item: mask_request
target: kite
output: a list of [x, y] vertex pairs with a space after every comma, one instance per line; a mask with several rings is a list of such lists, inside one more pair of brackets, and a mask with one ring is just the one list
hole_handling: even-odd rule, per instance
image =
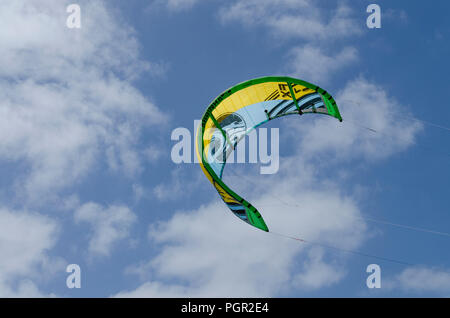
[[276, 77], [272, 76], [254, 79], [239, 84], [227, 90], [217, 97], [207, 108], [198, 127], [196, 139], [196, 152], [200, 166], [208, 179], [218, 192], [222, 199], [233, 213], [242, 220], [259, 229], [269, 232], [267, 225], [258, 210], [224, 183], [222, 179], [224, 168], [228, 157], [242, 138], [257, 127], [269, 121], [288, 115], [321, 114], [331, 116], [342, 122], [342, 118], [335, 101], [329, 93], [317, 86], [302, 80], [288, 77]]

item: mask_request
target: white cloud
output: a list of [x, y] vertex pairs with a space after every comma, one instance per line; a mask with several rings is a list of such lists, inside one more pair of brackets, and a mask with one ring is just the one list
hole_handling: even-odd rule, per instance
[[153, 164], [159, 160], [164, 154], [165, 153], [161, 148], [160, 146], [156, 146], [152, 145], [143, 151], [148, 163]]
[[[327, 265], [316, 253], [304, 253], [312, 246], [272, 235], [253, 228], [233, 216], [222, 202], [217, 201], [194, 211], [180, 212], [167, 221], [151, 227], [149, 234], [152, 241], [162, 248], [159, 254], [151, 260], [128, 269], [126, 273], [134, 273], [149, 280], [133, 291], [118, 293], [118, 297], [161, 297], [165, 296], [214, 297], [250, 297], [273, 296], [298, 288], [302, 290], [315, 289], [334, 284], [344, 278], [342, 266], [346, 258], [338, 254], [331, 256], [333, 266]], [[258, 194], [251, 202], [260, 209], [271, 231], [298, 235], [311, 240], [351, 249], [360, 245], [365, 235], [365, 225], [359, 217], [360, 213], [354, 202], [349, 198], [341, 196], [337, 190], [333, 188], [304, 191], [296, 191], [296, 189], [310, 189], [310, 185], [297, 176], [271, 185], [271, 195], [278, 197], [282, 200], [294, 200], [301, 203], [301, 207], [286, 206], [268, 207], [274, 200], [271, 196]], [[301, 254], [308, 263], [304, 268], [294, 267], [295, 258]], [[326, 279], [320, 274], [327, 273]], [[168, 283], [175, 280], [177, 284]]]
[[[33, 281], [37, 281], [43, 275], [48, 275], [60, 267], [61, 263], [50, 260], [47, 253], [54, 245], [58, 236], [58, 226], [56, 222], [47, 217], [35, 213], [15, 211], [11, 211], [0, 208], [0, 297], [39, 297], [46, 296], [37, 287]], [[56, 263], [56, 267], [52, 266]]]
[[[66, 15], [64, 2], [46, 1], [37, 3], [21, 0], [0, 2], [0, 53], [2, 57], [0, 64], [0, 159], [26, 163], [30, 166], [26, 173], [15, 179], [17, 189], [23, 191], [26, 197], [40, 202], [51, 195], [82, 180], [103, 156], [107, 156], [110, 169], [124, 171], [128, 176], [141, 172], [141, 156], [136, 150], [140, 129], [145, 125], [164, 123], [165, 116], [133, 86], [132, 80], [144, 71], [152, 71], [153, 65], [139, 59], [139, 47], [133, 31], [110, 14], [102, 1], [81, 2], [82, 29], [68, 29], [65, 24]], [[14, 33], [10, 32], [10, 26], [14, 26]]]
[[[134, 87], [134, 82], [144, 71], [161, 77], [167, 68], [166, 64], [143, 61], [139, 54], [140, 48], [134, 31], [108, 8], [105, 1], [80, 1], [82, 29], [70, 29], [66, 27], [66, 3], [52, 0], [43, 0], [38, 3], [24, 0], [6, 0], [0, 2], [0, 111], [0, 161], [22, 168], [8, 181], [18, 198], [9, 198], [10, 204], [15, 199], [23, 206], [43, 206], [51, 199], [63, 210], [76, 210], [75, 220], [89, 224], [92, 228], [89, 244], [90, 255], [109, 255], [114, 244], [128, 237], [130, 228], [137, 218], [128, 208], [121, 206], [102, 207], [91, 203], [81, 206], [77, 195], [60, 196], [62, 191], [79, 183], [105, 160], [111, 170], [133, 177], [142, 170], [142, 162], [145, 154], [138, 149], [140, 132], [144, 126], [157, 127], [165, 123], [167, 118], [146, 96]], [[0, 296], [43, 296], [36, 284], [45, 280], [57, 269], [63, 272], [61, 259], [47, 257], [47, 251], [54, 246], [57, 235], [57, 223], [48, 218], [34, 213], [0, 210]]]
[[162, 283], [155, 281], [156, 282], [147, 282], [138, 287], [137, 289], [129, 292], [125, 291], [119, 293], [113, 296], [119, 298], [148, 298], [152, 297], [159, 298], [182, 297], [186, 297], [189, 293], [186, 287], [179, 285], [166, 285]]
[[407, 268], [399, 274], [388, 281], [386, 285], [389, 288], [401, 289], [406, 292], [413, 293], [434, 293], [441, 294], [444, 296], [450, 296], [450, 270], [446, 269], [430, 268], [417, 266]]
[[161, 183], [157, 185], [153, 188], [153, 195], [159, 200], [163, 201], [176, 200], [187, 197], [195, 191], [198, 191], [198, 187], [202, 185], [204, 180], [202, 175], [196, 174], [193, 176], [189, 174], [189, 171], [183, 170], [180, 166], [175, 168], [170, 171], [170, 179]]
[[[223, 24], [231, 24], [240, 23], [248, 27], [263, 27], [278, 42], [289, 39], [289, 44], [294, 46], [286, 56], [289, 73], [294, 68], [294, 75], [312, 81], [326, 81], [336, 72], [356, 61], [358, 57], [358, 52], [354, 47], [350, 46], [339, 49], [335, 47], [336, 40], [349, 38], [362, 33], [362, 22], [355, 17], [355, 12], [343, 1], [335, 1], [330, 5], [330, 0], [326, 2], [305, 0], [235, 0], [221, 6], [218, 13], [219, 18]], [[172, 0], [165, 3], [167, 7], [175, 11], [192, 8], [199, 0]], [[298, 47], [297, 39], [303, 40], [302, 44]]]
[[166, 9], [172, 12], [178, 13], [186, 11], [192, 8], [197, 4], [203, 1], [199, 0], [155, 0], [150, 3], [146, 9], [148, 11], [150, 11], [154, 9], [158, 10], [161, 9]]
[[40, 291], [36, 284], [30, 280], [26, 279], [17, 282], [15, 288], [7, 284], [4, 284], [4, 282], [0, 281], [0, 296], [6, 298], [40, 298], [44, 297], [55, 296], [52, 294], [48, 295]]
[[326, 50], [316, 46], [308, 45], [301, 47], [297, 47], [291, 50], [288, 56], [290, 69], [293, 70], [293, 75], [300, 78], [313, 82], [317, 82], [324, 83], [328, 81], [334, 73], [354, 63], [358, 60], [358, 51], [353, 47], [346, 47], [334, 56], [328, 55], [327, 54]]
[[[423, 128], [422, 124], [407, 119], [408, 110], [405, 105], [400, 104], [394, 97], [388, 95], [383, 88], [361, 77], [348, 83], [335, 97], [343, 118], [343, 124], [336, 120], [328, 118], [320, 118], [314, 121], [304, 120], [303, 124], [295, 127], [295, 133], [303, 136], [299, 152], [305, 156], [311, 157], [330, 152], [335, 156], [335, 160], [361, 158], [372, 160], [382, 159], [404, 150], [414, 144], [416, 136]], [[376, 132], [365, 129], [364, 127], [376, 130]]]
[[331, 78], [336, 72], [350, 65], [358, 60], [358, 52], [355, 47], [351, 46], [340, 48], [335, 44], [337, 39], [346, 39], [362, 33], [361, 24], [354, 17], [354, 11], [343, 2], [335, 2], [331, 7], [328, 2], [326, 6], [317, 1], [299, 0], [247, 0], [245, 1], [235, 1], [230, 5], [222, 7], [220, 11], [220, 17], [223, 23], [233, 23], [238, 22], [250, 27], [265, 27], [271, 35], [278, 42], [289, 39], [287, 43], [294, 47], [287, 50], [288, 54], [285, 56], [288, 72], [305, 80], [325, 82]]
[[146, 192], [147, 190], [140, 184], [133, 184], [132, 187], [133, 194], [135, 202], [137, 202], [141, 200], [142, 198], [146, 196]]
[[400, 9], [400, 10], [389, 8], [382, 13], [382, 19], [385, 19], [390, 20], [394, 22], [399, 22], [403, 24], [407, 24], [408, 22], [408, 15], [405, 10]]
[[300, 273], [295, 276], [293, 280], [293, 284], [299, 288], [304, 289], [318, 289], [323, 287], [332, 285], [340, 281], [345, 275], [345, 271], [341, 267], [337, 266], [332, 266], [335, 264], [329, 264], [323, 261], [324, 250], [320, 249], [313, 249], [309, 252], [310, 256], [303, 264], [304, 269]]
[[224, 23], [239, 22], [248, 26], [262, 26], [267, 27], [272, 35], [279, 39], [288, 38], [292, 37], [315, 41], [322, 40], [328, 40], [352, 36], [361, 32], [360, 25], [353, 16], [353, 11], [343, 3], [339, 2], [335, 10], [327, 10], [316, 1], [298, 0], [240, 0], [220, 9], [220, 18]]
[[92, 256], [109, 256], [114, 245], [121, 240], [129, 237], [131, 227], [136, 221], [136, 216], [130, 209], [124, 206], [110, 206], [105, 208], [97, 204], [91, 202], [83, 205], [75, 211], [74, 218], [77, 223], [87, 222], [91, 228], [91, 232], [89, 236], [89, 245], [88, 250]]
[[193, 7], [199, 0], [168, 0], [167, 3], [167, 7], [171, 10], [177, 11], [189, 9]]

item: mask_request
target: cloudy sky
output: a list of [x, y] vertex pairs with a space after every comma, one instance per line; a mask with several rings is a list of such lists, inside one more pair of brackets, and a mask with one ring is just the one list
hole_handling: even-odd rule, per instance
[[[81, 9], [81, 28], [67, 28], [67, 7], [74, 2], [54, 0], [1, 0], [0, 11], [0, 296], [118, 297], [192, 296], [345, 297], [450, 296], [450, 199], [449, 195], [450, 115], [446, 94], [449, 89], [450, 22], [446, 19], [450, 6], [445, 0], [434, 1], [432, 7], [405, 0], [376, 2], [382, 9], [381, 29], [369, 29], [366, 25], [368, 1], [290, 0], [183, 0], [77, 1]], [[171, 160], [172, 130], [184, 126], [193, 134], [194, 120], [199, 120], [209, 103], [225, 89], [245, 80], [268, 75], [285, 75], [304, 79], [327, 89], [335, 98], [345, 122], [319, 116], [283, 118], [266, 126], [280, 131], [280, 170], [274, 175], [259, 175], [259, 164], [232, 165], [225, 170], [225, 181], [257, 207], [272, 231], [312, 242], [303, 243], [252, 228], [231, 214], [195, 163], [176, 164]], [[81, 269], [81, 289], [71, 289], [66, 287], [66, 266], [77, 263]], [[382, 288], [367, 289], [367, 265], [378, 264], [381, 268]], [[357, 252], [412, 264], [404, 265], [350, 252]]]

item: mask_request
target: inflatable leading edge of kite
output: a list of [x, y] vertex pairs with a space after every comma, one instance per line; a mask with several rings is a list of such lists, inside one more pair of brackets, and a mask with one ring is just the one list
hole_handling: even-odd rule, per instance
[[270, 231], [258, 210], [228, 187], [222, 180], [223, 170], [228, 157], [242, 138], [252, 130], [269, 121], [286, 115], [320, 114], [332, 116], [342, 122], [342, 118], [335, 101], [330, 94], [318, 86], [298, 79], [287, 77], [263, 77], [241, 83], [227, 90], [220, 95], [210, 104], [202, 118], [197, 132], [196, 143], [196, 152], [202, 169], [206, 176], [216, 189], [223, 200], [235, 215], [244, 221], [264, 231]]

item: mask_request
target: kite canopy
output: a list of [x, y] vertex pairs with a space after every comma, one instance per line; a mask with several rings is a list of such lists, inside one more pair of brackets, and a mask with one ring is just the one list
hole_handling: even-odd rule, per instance
[[299, 115], [311, 113], [327, 115], [334, 117], [342, 121], [337, 105], [331, 95], [321, 88], [305, 81], [288, 77], [264, 77], [247, 81], [230, 88], [217, 97], [209, 106], [203, 116], [197, 132], [196, 143], [196, 152], [202, 169], [206, 176], [216, 189], [223, 200], [235, 215], [246, 222], [260, 229], [269, 232], [268, 228], [258, 210], [228, 187], [222, 180], [223, 170], [228, 157], [242, 138], [256, 127], [271, 120], [284, 116], [294, 114]]

